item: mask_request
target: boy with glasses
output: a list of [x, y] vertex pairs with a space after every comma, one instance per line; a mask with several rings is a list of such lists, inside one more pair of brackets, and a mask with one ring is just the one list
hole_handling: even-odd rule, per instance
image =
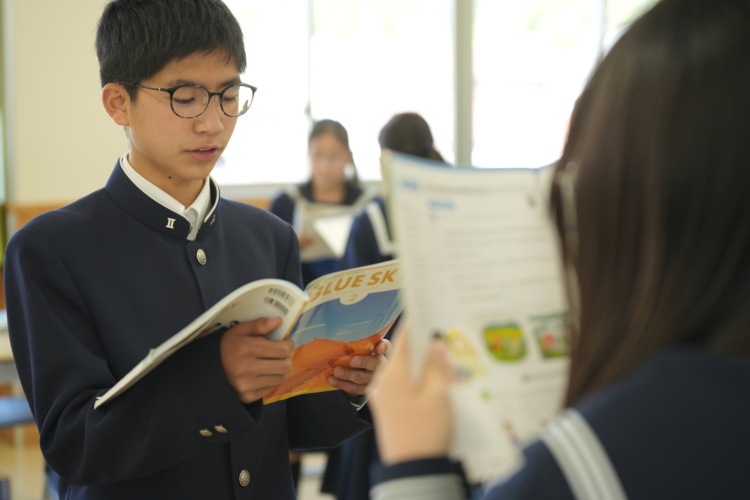
[[241, 29], [221, 0], [114, 0], [107, 5], [99, 23], [96, 42], [104, 107], [115, 123], [125, 128], [130, 150], [119, 159], [105, 187], [62, 209], [38, 217], [16, 233], [6, 249], [6, 292], [10, 335], [20, 378], [40, 430], [40, 442], [46, 461], [59, 476], [60, 498], [93, 499], [294, 499], [288, 456], [289, 449], [330, 447], [369, 427], [354, 404], [362, 395], [389, 344], [379, 343], [374, 356], [355, 357], [350, 368], [338, 366], [330, 382], [343, 391], [298, 397], [264, 407], [261, 397], [283, 380], [291, 365], [292, 341], [273, 342], [262, 337], [280, 324], [276, 317], [241, 324], [187, 345], [112, 402], [94, 410], [94, 401], [143, 358], [150, 348], [158, 345], [236, 287], [253, 280], [274, 277], [300, 283], [300, 265], [297, 240], [290, 226], [261, 209], [223, 199], [209, 174], [230, 139], [238, 116], [248, 111], [256, 89], [240, 80], [246, 62]]

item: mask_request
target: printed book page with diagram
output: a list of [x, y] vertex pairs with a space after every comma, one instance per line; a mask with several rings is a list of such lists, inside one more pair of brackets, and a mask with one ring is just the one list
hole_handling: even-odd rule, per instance
[[405, 319], [409, 326], [411, 361], [414, 377], [420, 377], [424, 356], [434, 335], [444, 339], [458, 379], [451, 389], [456, 422], [453, 455], [461, 460], [471, 479], [484, 482], [513, 472], [522, 461], [520, 449], [543, 428], [549, 419], [561, 408], [563, 392], [567, 379], [569, 324], [556, 238], [547, 208], [547, 195], [552, 169], [488, 169], [456, 167], [384, 151], [382, 162], [388, 191], [388, 211], [395, 234], [397, 253], [404, 270]]

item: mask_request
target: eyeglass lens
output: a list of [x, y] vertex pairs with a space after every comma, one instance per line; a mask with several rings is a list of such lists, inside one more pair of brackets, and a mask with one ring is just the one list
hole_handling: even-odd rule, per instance
[[[197, 116], [204, 112], [208, 106], [209, 102], [209, 94], [207, 90], [199, 86], [186, 86], [176, 89], [172, 95], [172, 107], [175, 113], [180, 116], [186, 118], [192, 118]], [[251, 105], [253, 98], [253, 90], [249, 87], [241, 85], [234, 85], [225, 89], [219, 97], [220, 101], [220, 106], [224, 113], [230, 116], [239, 116], [245, 113]]]

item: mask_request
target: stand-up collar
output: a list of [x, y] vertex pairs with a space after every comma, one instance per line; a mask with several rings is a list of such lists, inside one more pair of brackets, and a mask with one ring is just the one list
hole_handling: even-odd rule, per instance
[[[118, 161], [106, 185], [105, 189], [120, 207], [146, 225], [175, 238], [187, 240], [190, 233], [190, 224], [183, 214], [175, 212], [156, 201], [145, 193], [128, 178]], [[209, 177], [211, 193], [211, 202], [199, 234], [209, 231], [218, 214], [219, 190], [217, 185]]]

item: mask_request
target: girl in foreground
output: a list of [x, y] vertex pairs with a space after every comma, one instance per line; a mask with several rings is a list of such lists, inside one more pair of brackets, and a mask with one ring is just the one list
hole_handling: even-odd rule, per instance
[[[750, 200], [750, 146], [750, 0], [663, 0], [632, 25], [597, 68], [575, 107], [569, 135], [550, 195], [553, 216], [558, 227], [563, 260], [570, 269], [571, 314], [577, 324], [573, 339], [566, 409], [525, 452], [525, 464], [515, 475], [486, 493], [486, 499], [740, 498], [750, 495], [746, 477], [750, 468]], [[386, 466], [378, 471], [380, 483], [372, 491], [374, 500], [463, 498], [460, 479], [447, 473], [451, 423], [447, 390], [451, 372], [436, 345], [420, 384], [409, 383], [405, 336], [394, 351], [389, 368], [381, 373], [369, 405], [375, 416], [381, 457]]]

